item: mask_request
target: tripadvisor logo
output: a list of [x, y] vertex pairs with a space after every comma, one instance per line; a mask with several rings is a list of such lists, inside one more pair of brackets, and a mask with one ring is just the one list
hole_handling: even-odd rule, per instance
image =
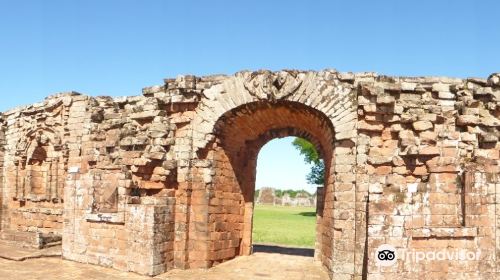
[[384, 245], [379, 246], [375, 252], [375, 258], [377, 265], [382, 266], [390, 266], [394, 265], [397, 261], [397, 252], [395, 248], [391, 245], [387, 244], [382, 244]]
[[397, 263], [398, 258], [404, 261], [409, 261], [416, 263], [423, 261], [447, 260], [452, 261], [480, 261], [481, 251], [471, 251], [463, 249], [457, 249], [453, 250], [445, 249], [437, 251], [418, 251], [402, 249], [397, 250], [394, 246], [387, 244], [382, 244], [377, 249], [374, 256], [377, 266], [391, 266]]

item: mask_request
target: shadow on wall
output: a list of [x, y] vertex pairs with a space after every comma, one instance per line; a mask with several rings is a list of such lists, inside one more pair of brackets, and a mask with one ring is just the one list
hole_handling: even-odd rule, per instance
[[281, 246], [276, 245], [272, 245], [254, 244], [253, 247], [253, 253], [272, 253], [283, 254], [299, 256], [312, 257], [314, 257], [314, 249], [310, 248], [297, 248]]

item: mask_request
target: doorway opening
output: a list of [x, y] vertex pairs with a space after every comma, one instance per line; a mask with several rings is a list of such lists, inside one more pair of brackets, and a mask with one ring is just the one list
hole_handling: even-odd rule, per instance
[[[278, 253], [313, 257], [316, 238], [317, 192], [322, 188], [324, 180], [315, 180], [316, 176], [324, 178], [324, 169], [318, 170], [317, 166], [324, 166], [312, 144], [305, 139], [293, 137], [274, 139], [265, 144], [259, 152], [257, 162], [252, 231], [252, 240], [253, 252]], [[304, 158], [304, 153], [309, 153], [310, 156], [315, 156], [318, 160], [311, 162]]]
[[323, 189], [317, 194], [317, 200], [314, 251], [315, 258], [328, 265], [332, 255], [332, 244], [333, 202], [331, 198], [333, 191], [334, 175], [332, 166], [334, 162], [334, 132], [332, 123], [322, 112], [297, 102], [286, 101], [270, 102], [259, 101], [243, 105], [225, 113], [218, 121], [215, 126], [215, 139], [209, 156], [213, 159], [214, 171], [209, 209], [209, 216], [212, 246], [209, 250], [210, 261], [215, 264], [243, 255], [248, 255], [252, 253], [252, 242], [254, 203], [256, 185], [257, 163], [258, 155], [264, 145], [275, 138], [298, 137], [308, 140], [313, 145], [324, 162], [324, 180]]

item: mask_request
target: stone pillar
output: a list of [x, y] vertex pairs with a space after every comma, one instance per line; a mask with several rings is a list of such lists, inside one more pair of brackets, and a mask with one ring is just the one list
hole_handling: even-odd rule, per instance
[[0, 115], [0, 231], [4, 228], [2, 227], [3, 221], [3, 215], [4, 203], [3, 199], [4, 189], [3, 190], [4, 182], [4, 146], [5, 144], [3, 120], [1, 114]]
[[[86, 166], [83, 162], [82, 151], [82, 137], [89, 134], [88, 129], [88, 120], [90, 117], [86, 111], [88, 103], [88, 98], [83, 96], [70, 96], [65, 99], [65, 105], [70, 107], [66, 125], [69, 135], [66, 145], [68, 149], [67, 160], [68, 173], [63, 183], [63, 195], [64, 200], [63, 217], [62, 244], [62, 252], [63, 258], [85, 263], [87, 263], [88, 259], [86, 254], [87, 246], [86, 236], [88, 231], [82, 231], [82, 225], [85, 222], [83, 216], [83, 204], [88, 203], [88, 198], [84, 196], [88, 190], [87, 186], [81, 176], [85, 171]], [[85, 230], [85, 224], [83, 228]]]
[[314, 257], [316, 261], [320, 261], [321, 253], [322, 249], [321, 244], [321, 236], [323, 219], [324, 197], [324, 188], [323, 186], [321, 187], [317, 187], [316, 198], [316, 232], [315, 249], [315, 253]]
[[498, 279], [500, 276], [500, 261], [499, 263], [500, 257], [500, 206], [499, 208], [500, 202], [500, 168], [498, 165], [496, 168], [496, 174], [490, 174], [496, 176], [494, 177], [492, 176], [490, 177], [496, 179], [495, 182], [492, 182], [492, 186], [494, 186], [494, 192], [495, 202], [489, 205], [490, 209], [493, 208], [495, 212], [494, 217], [495, 230], [494, 237], [495, 242], [494, 263], [494, 275], [493, 279]]
[[470, 179], [465, 186], [464, 206], [465, 218], [464, 223], [466, 228], [474, 229], [477, 233], [475, 240], [476, 252], [480, 252], [480, 263], [469, 262], [473, 265], [477, 265], [476, 270], [481, 279], [498, 279], [500, 266], [498, 261], [500, 254], [500, 243], [499, 239], [500, 227], [499, 219], [500, 215], [500, 210], [498, 206], [500, 199], [499, 193], [500, 189], [500, 174], [499, 166], [490, 165], [482, 170], [473, 170], [467, 171]]
[[244, 209], [244, 216], [243, 221], [244, 225], [243, 227], [242, 242], [240, 250], [240, 255], [250, 255], [252, 252], [252, 239], [253, 221], [253, 217], [254, 203], [252, 202], [245, 202]]
[[67, 177], [65, 182], [64, 193], [63, 227], [62, 238], [62, 254], [63, 258], [78, 261], [85, 262], [87, 261], [79, 259], [74, 253], [75, 233], [75, 215], [76, 193], [76, 189], [77, 181], [80, 175], [79, 175], [77, 170], [73, 170]]
[[175, 198], [169, 198], [166, 205], [144, 205], [140, 204], [128, 206], [128, 218], [126, 224], [126, 233], [128, 241], [128, 247], [127, 254], [124, 259], [130, 270], [140, 274], [154, 276], [165, 272], [169, 269], [173, 269], [173, 254], [172, 256], [174, 227], [173, 225]]
[[358, 257], [363, 254], [364, 246], [357, 244], [357, 234], [359, 230], [359, 220], [356, 214], [357, 204], [361, 198], [357, 197], [356, 193], [357, 189], [357, 176], [355, 172], [357, 164], [357, 113], [355, 108], [356, 91], [350, 91], [338, 96], [341, 104], [345, 104], [338, 109], [339, 113], [331, 119], [335, 130], [334, 153], [332, 160], [333, 172], [333, 178], [327, 181], [332, 182], [331, 191], [325, 189], [325, 209], [329, 208], [328, 205], [333, 205], [333, 224], [329, 224], [333, 240], [332, 247], [332, 257], [331, 270], [333, 279], [351, 279], [356, 275], [360, 276], [360, 271], [356, 270]]
[[174, 264], [175, 268], [184, 269], [189, 268], [188, 263], [188, 244], [187, 246], [189, 230], [188, 229], [189, 220], [190, 204], [191, 190], [188, 188], [187, 183], [180, 183], [178, 192], [176, 192], [175, 220], [175, 227], [174, 246], [173, 250], [174, 254]]

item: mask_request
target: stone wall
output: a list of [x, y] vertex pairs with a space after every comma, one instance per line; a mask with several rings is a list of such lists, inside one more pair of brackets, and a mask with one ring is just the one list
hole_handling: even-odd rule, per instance
[[[373, 73], [340, 73], [333, 70], [318, 71], [240, 72], [233, 76], [181, 77], [166, 80], [163, 85], [145, 88], [142, 96], [117, 98], [89, 97], [72, 92], [48, 97], [44, 102], [6, 112], [0, 117], [0, 185], [2, 202], [0, 238], [15, 241], [43, 246], [44, 238], [62, 236], [64, 258], [153, 276], [173, 268], [205, 268], [251, 252], [251, 239], [256, 160], [260, 148], [268, 141], [278, 137], [296, 136], [308, 139], [317, 147], [326, 165], [325, 185], [318, 196], [316, 256], [335, 279], [384, 279], [399, 276], [411, 278], [465, 278], [490, 279], [498, 276], [498, 219], [500, 211], [496, 209], [499, 180], [500, 75], [496, 74], [484, 79], [415, 78], [379, 76]], [[462, 262], [440, 261], [398, 261], [395, 266], [381, 268], [375, 261], [375, 250], [384, 242], [405, 250], [447, 250], [455, 248], [482, 249], [482, 260]]]
[[290, 197], [290, 195], [286, 194], [281, 198], [280, 204], [284, 206], [294, 206], [311, 207], [315, 207], [316, 205], [316, 196], [310, 196], [307, 194], [303, 193], [299, 193], [296, 197]]
[[50, 97], [44, 102], [38, 103], [22, 109], [15, 109], [4, 113], [5, 151], [3, 157], [4, 164], [2, 169], [4, 173], [2, 192], [4, 196], [4, 212], [2, 234], [2, 238], [12, 241], [17, 241], [26, 246], [40, 247], [44, 245], [44, 238], [49, 242], [62, 238], [63, 224], [63, 196], [68, 158], [68, 141], [71, 136], [70, 127], [68, 122], [70, 109], [72, 105], [71, 94]]
[[[368, 275], [372, 277], [392, 278], [397, 274], [417, 278], [452, 278], [461, 277], [491, 279], [496, 272], [495, 251], [495, 178], [499, 172], [499, 138], [500, 92], [493, 76], [488, 81], [477, 79], [464, 80], [441, 78], [396, 78], [378, 77], [373, 81], [360, 83], [358, 96], [359, 120], [357, 187], [358, 195], [366, 198], [368, 206], [360, 207], [358, 212], [361, 217], [358, 224], [359, 230], [368, 227], [368, 256], [372, 255], [380, 243], [393, 244], [396, 248], [418, 251], [452, 251], [456, 249], [481, 250], [481, 259], [476, 261], [421, 261], [416, 263], [411, 260], [400, 261], [389, 269], [382, 270], [368, 259]], [[358, 242], [363, 242], [364, 237], [360, 236]]]
[[127, 270], [149, 275], [156, 275], [174, 267], [174, 238], [180, 231], [174, 232], [176, 213], [176, 192], [178, 188], [176, 153], [180, 153], [174, 146], [178, 125], [186, 122], [182, 117], [183, 113], [178, 114], [175, 109], [154, 98], [138, 97], [115, 99], [104, 97], [86, 99], [75, 112], [82, 116], [81, 129], [80, 155], [73, 165], [74, 171], [70, 176], [66, 193], [65, 210], [70, 213], [65, 219], [65, 227], [69, 228], [63, 247], [63, 256], [68, 259]]

